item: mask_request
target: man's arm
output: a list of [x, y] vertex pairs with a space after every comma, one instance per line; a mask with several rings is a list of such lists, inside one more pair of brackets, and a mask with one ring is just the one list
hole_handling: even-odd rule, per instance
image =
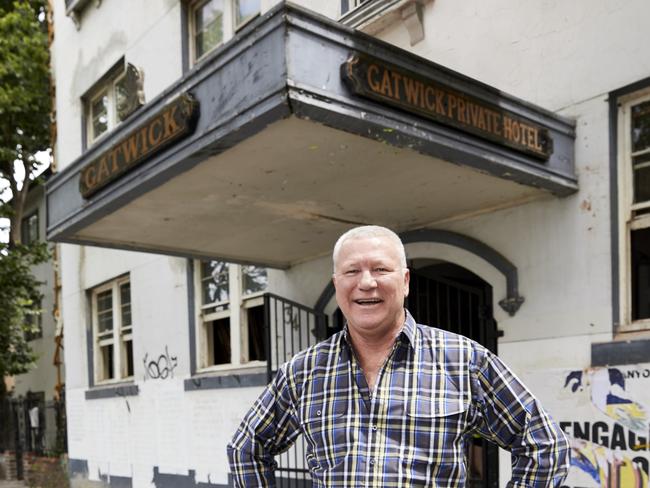
[[275, 477], [274, 473], [275, 465], [274, 456], [289, 448], [299, 434], [299, 424], [294, 415], [294, 410], [287, 380], [287, 365], [284, 365], [278, 372], [273, 382], [269, 384], [245, 417], [227, 448], [228, 452], [231, 473], [234, 479], [235, 487], [275, 487]]
[[510, 488], [542, 488], [559, 486], [567, 474], [570, 458], [568, 442], [564, 434], [543, 409], [539, 402], [521, 382], [499, 358], [490, 352], [481, 348], [476, 351], [477, 369], [473, 389], [479, 412], [477, 427], [478, 432], [501, 447], [511, 451], [513, 461], [512, 472], [512, 480], [506, 485]]

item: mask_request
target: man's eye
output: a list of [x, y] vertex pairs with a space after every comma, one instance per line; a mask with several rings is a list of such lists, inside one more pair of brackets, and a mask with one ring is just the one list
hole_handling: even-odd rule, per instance
[[382, 267], [378, 267], [374, 269], [375, 272], [384, 273], [390, 271], [386, 268]]
[[352, 270], [347, 270], [343, 273], [346, 275], [347, 275], [351, 276], [354, 275], [359, 271], [355, 269], [350, 269]]

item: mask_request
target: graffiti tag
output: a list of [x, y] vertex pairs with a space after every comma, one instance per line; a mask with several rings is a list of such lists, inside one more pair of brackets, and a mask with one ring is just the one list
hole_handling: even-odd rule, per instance
[[166, 345], [164, 354], [160, 354], [157, 359], [149, 359], [149, 354], [145, 353], [143, 360], [144, 368], [145, 372], [144, 379], [162, 379], [173, 378], [174, 370], [177, 366], [177, 356], [170, 356]]

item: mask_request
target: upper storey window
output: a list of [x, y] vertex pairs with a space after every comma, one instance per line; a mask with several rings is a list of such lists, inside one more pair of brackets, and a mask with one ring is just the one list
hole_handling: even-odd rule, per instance
[[94, 143], [115, 128], [140, 106], [144, 104], [143, 77], [141, 70], [132, 65], [127, 63], [122, 59], [105, 74], [82, 98], [84, 106], [84, 112], [86, 123], [86, 142], [88, 146]]
[[619, 164], [621, 233], [621, 282], [623, 286], [623, 327], [629, 330], [650, 329], [650, 93], [647, 91], [626, 100], [620, 107], [620, 123], [622, 140]]
[[236, 31], [260, 12], [260, 0], [202, 0], [192, 2], [189, 9], [190, 29], [190, 43], [193, 62], [199, 61], [209, 52], [233, 36]]

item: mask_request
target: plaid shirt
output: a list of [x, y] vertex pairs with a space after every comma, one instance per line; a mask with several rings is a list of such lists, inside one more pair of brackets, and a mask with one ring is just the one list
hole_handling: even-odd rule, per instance
[[306, 459], [315, 487], [382, 487], [463, 487], [467, 479], [466, 447], [472, 435], [477, 434], [511, 451], [513, 463], [511, 487], [558, 487], [568, 471], [569, 453], [566, 439], [533, 396], [511, 371], [493, 354], [468, 338], [419, 324], [407, 313], [406, 322], [388, 359], [379, 373], [375, 392], [370, 391], [344, 331], [300, 353], [283, 366], [246, 416], [228, 447], [231, 469], [237, 487], [275, 487], [273, 456], [289, 448], [299, 434], [305, 435], [307, 446]]

